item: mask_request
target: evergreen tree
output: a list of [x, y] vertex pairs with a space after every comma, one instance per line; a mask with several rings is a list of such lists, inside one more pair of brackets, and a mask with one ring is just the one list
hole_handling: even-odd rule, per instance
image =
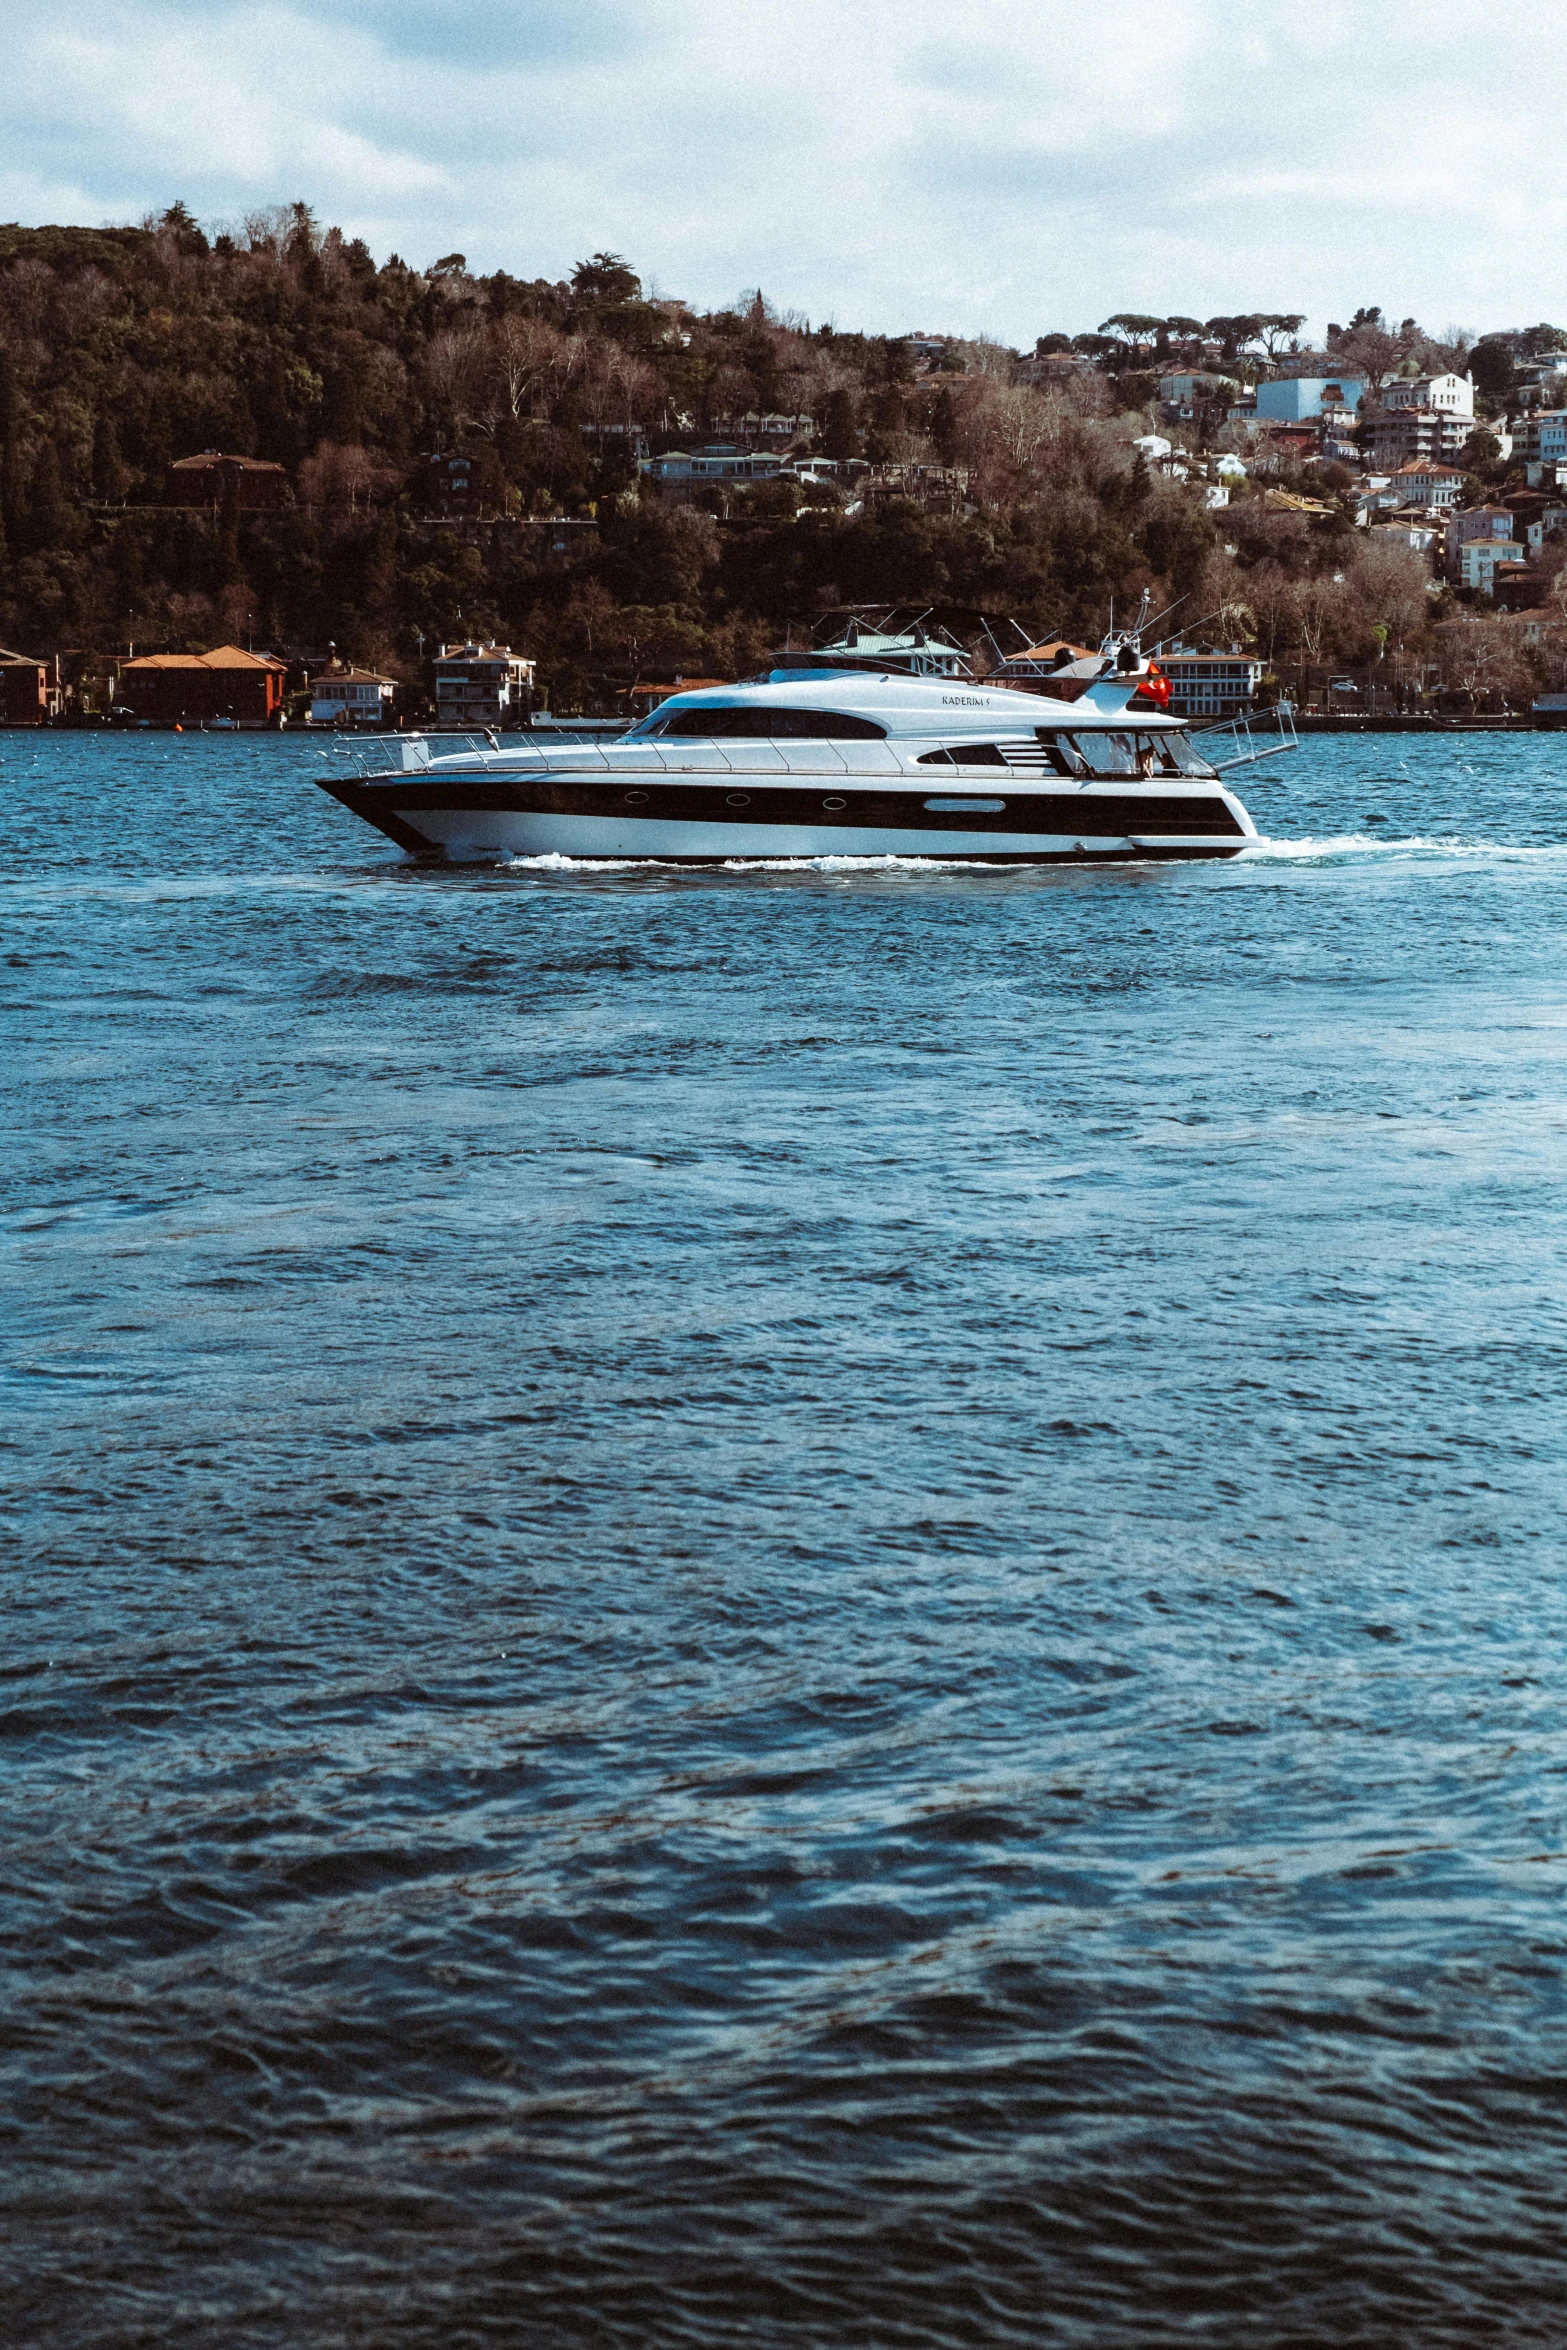
[[831, 391], [823, 403], [818, 423], [818, 445], [823, 455], [839, 461], [859, 454], [855, 401], [848, 388], [840, 386]]

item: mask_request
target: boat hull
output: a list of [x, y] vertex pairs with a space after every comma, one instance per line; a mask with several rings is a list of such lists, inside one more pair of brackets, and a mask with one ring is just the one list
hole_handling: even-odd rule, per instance
[[744, 790], [651, 777], [583, 778], [404, 775], [363, 781], [322, 780], [331, 795], [410, 852], [456, 860], [551, 857], [580, 861], [652, 861], [690, 864], [888, 857], [997, 864], [1234, 857], [1255, 834], [1243, 808], [1218, 786], [1178, 793], [1156, 785], [1043, 790], [1006, 775], [996, 790], [865, 787], [828, 777], [768, 787], [746, 777]]

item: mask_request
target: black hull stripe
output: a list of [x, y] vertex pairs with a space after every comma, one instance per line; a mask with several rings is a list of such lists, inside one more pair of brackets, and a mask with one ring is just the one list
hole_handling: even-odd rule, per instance
[[406, 845], [427, 846], [408, 819], [425, 810], [725, 824], [738, 830], [755, 826], [911, 832], [1135, 838], [1147, 835], [1212, 836], [1240, 842], [1245, 828], [1217, 792], [1183, 794], [1083, 791], [1064, 793], [1013, 791], [1000, 810], [928, 811], [926, 796], [957, 797], [950, 783], [939, 794], [928, 785], [903, 790], [836, 788], [830, 777], [803, 788], [750, 787], [746, 778], [722, 779], [722, 785], [651, 781], [645, 786], [575, 777], [427, 779], [414, 776], [381, 782], [322, 781], [323, 788], [356, 813]]

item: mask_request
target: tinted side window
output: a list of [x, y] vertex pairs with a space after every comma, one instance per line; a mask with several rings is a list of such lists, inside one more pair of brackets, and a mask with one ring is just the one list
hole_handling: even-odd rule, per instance
[[662, 732], [676, 736], [710, 739], [885, 739], [885, 728], [857, 715], [810, 709], [738, 706], [691, 708], [671, 712]]
[[1004, 766], [1008, 764], [999, 746], [987, 743], [953, 744], [920, 756], [919, 764], [946, 766]]

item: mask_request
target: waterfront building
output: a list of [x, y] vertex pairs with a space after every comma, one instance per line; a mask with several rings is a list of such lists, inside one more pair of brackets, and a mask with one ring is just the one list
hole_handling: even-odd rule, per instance
[[310, 724], [379, 728], [384, 725], [389, 715], [396, 683], [391, 678], [345, 663], [332, 663], [311, 679]]
[[121, 665], [118, 689], [121, 704], [142, 719], [165, 724], [200, 724], [218, 721], [246, 728], [264, 727], [281, 717], [288, 665], [270, 654], [257, 654], [229, 644], [202, 655], [180, 654], [144, 656]]
[[0, 724], [11, 726], [39, 725], [58, 714], [59, 691], [50, 678], [50, 663], [19, 653], [0, 649]]
[[1236, 646], [1226, 651], [1177, 643], [1156, 648], [1154, 661], [1171, 686], [1169, 708], [1172, 715], [1190, 719], [1218, 720], [1244, 715], [1251, 710], [1265, 667], [1261, 660], [1242, 654]]
[[284, 502], [288, 486], [285, 468], [269, 461], [209, 450], [176, 461], [167, 469], [166, 501], [174, 506], [251, 511], [273, 510]]
[[513, 653], [509, 645], [472, 640], [443, 647], [435, 665], [435, 695], [438, 724], [460, 727], [524, 724], [531, 705], [535, 662]]

